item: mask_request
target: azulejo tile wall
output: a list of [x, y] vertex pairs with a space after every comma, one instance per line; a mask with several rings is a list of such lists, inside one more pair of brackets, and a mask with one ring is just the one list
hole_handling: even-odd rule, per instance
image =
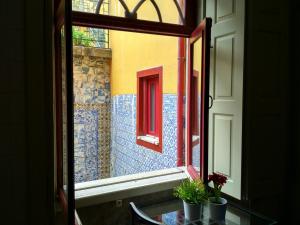
[[75, 182], [82, 182], [88, 180], [93, 180], [99, 178], [98, 163], [98, 110], [94, 109], [89, 109], [81, 108], [77, 106], [74, 115], [74, 143], [75, 169]]
[[163, 149], [162, 153], [159, 153], [136, 144], [136, 95], [129, 94], [127, 95], [117, 95], [112, 98], [111, 141], [111, 176], [119, 176], [167, 168], [176, 167], [177, 159], [177, 95], [173, 94], [163, 94]]
[[75, 183], [105, 178], [110, 176], [110, 117], [110, 77], [111, 51], [107, 49], [79, 47], [75, 46], [73, 50], [74, 54], [73, 60], [74, 76], [74, 144], [75, 168]]
[[177, 99], [177, 95], [171, 94], [163, 94], [163, 152], [159, 153], [136, 144], [136, 95], [132, 94], [115, 96], [111, 99], [110, 86], [110, 76], [111, 54], [110, 50], [94, 48], [74, 47], [74, 131], [75, 163], [75, 183], [106, 178], [155, 170], [176, 167], [177, 159], [177, 115], [176, 111]]

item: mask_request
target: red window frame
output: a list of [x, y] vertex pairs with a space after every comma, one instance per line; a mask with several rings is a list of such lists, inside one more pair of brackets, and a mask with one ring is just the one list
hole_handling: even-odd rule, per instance
[[192, 105], [191, 103], [192, 123], [191, 121], [192, 130], [192, 134], [195, 135], [199, 135], [199, 127], [198, 108], [198, 96], [199, 92], [198, 87], [198, 80], [199, 72], [195, 70], [193, 70], [193, 74], [191, 78], [192, 79], [191, 86], [191, 100], [193, 103]]
[[[193, 179], [199, 178], [199, 177], [203, 179], [204, 183], [208, 183], [208, 121], [209, 99], [209, 83], [210, 61], [210, 48], [211, 30], [212, 22], [211, 18], [205, 18], [194, 31], [191, 35], [191, 37], [189, 40], [189, 63], [188, 86], [188, 97], [187, 128], [187, 167], [189, 173]], [[200, 111], [199, 124], [200, 160], [200, 175], [194, 167], [192, 163], [193, 145], [192, 139], [193, 131], [192, 124], [193, 120], [191, 112], [193, 105], [199, 104], [192, 97], [193, 88], [192, 88], [195, 82], [194, 75], [193, 61], [194, 43], [200, 38], [202, 38], [202, 44], [201, 71], [200, 75], [198, 79], [201, 79], [201, 94]]]
[[191, 133], [193, 136], [197, 136], [199, 137], [195, 140], [192, 140], [192, 146], [195, 146], [199, 144], [199, 140], [200, 135], [199, 130], [199, 123], [198, 112], [199, 108], [198, 97], [199, 92], [198, 83], [199, 73], [197, 70], [193, 70], [193, 73], [191, 77], [191, 102], [194, 104], [191, 104]]
[[[137, 144], [161, 153], [162, 151], [162, 81], [163, 67], [157, 67], [140, 71], [137, 72], [137, 114], [136, 137], [136, 142]], [[159, 142], [158, 144], [151, 143], [147, 141], [141, 139], [138, 137], [150, 135], [158, 138]], [[155, 91], [154, 95], [155, 101], [155, 108], [152, 112], [151, 107], [151, 85], [154, 85]], [[151, 129], [151, 116], [154, 111], [154, 129]]]
[[[158, 137], [158, 125], [156, 118], [158, 114], [157, 106], [154, 104], [154, 112], [151, 108], [151, 96], [151, 87], [153, 84], [154, 88], [154, 103], [156, 103], [158, 102], [159, 93], [158, 88], [159, 83], [158, 80], [158, 76], [156, 76], [145, 80], [144, 81], [146, 84], [146, 90], [144, 90], [144, 95], [147, 95], [147, 100], [146, 105], [147, 109], [146, 122], [147, 120], [146, 128], [147, 126], [146, 133], [147, 134], [149, 134]], [[151, 129], [152, 117], [154, 121], [154, 129]], [[154, 115], [151, 114], [155, 113], [154, 114]]]

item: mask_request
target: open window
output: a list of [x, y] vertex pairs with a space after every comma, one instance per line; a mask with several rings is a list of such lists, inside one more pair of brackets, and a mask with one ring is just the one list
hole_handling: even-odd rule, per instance
[[158, 67], [137, 72], [137, 115], [136, 140], [137, 144], [141, 145], [156, 151], [162, 152], [162, 67]]
[[207, 183], [208, 169], [208, 121], [209, 99], [209, 79], [210, 39], [211, 19], [209, 18], [204, 19], [192, 34], [189, 40], [189, 53], [188, 96], [187, 132], [187, 161], [188, 171], [193, 179], [200, 177]]
[[[101, 175], [103, 179], [109, 177], [105, 172], [111, 170], [96, 160], [96, 156], [107, 163], [118, 162], [122, 159], [127, 164], [135, 164], [139, 169], [147, 162], [152, 167], [160, 165], [159, 169], [187, 165], [191, 174], [205, 178], [207, 174], [207, 142], [208, 80], [209, 40], [211, 20], [207, 19], [192, 33], [194, 26], [191, 12], [196, 9], [194, 1], [174, 1], [174, 22], [168, 21], [165, 15], [157, 21], [150, 20], [146, 21], [142, 10], [146, 10], [147, 2], [143, 1], [135, 7], [126, 8], [121, 1], [112, 1], [125, 8], [119, 16], [106, 12], [107, 1], [93, 1], [95, 6], [91, 11], [75, 10], [71, 13], [71, 0], [56, 0], [56, 72], [57, 160], [58, 194], [69, 220], [68, 224], [74, 224], [74, 180], [81, 182], [81, 177], [74, 172], [74, 155], [79, 159], [82, 155], [74, 153], [75, 145], [87, 146], [88, 157], [81, 157], [97, 165], [91, 169], [91, 175]], [[108, 31], [113, 30], [106, 43], [113, 43], [117, 38], [124, 37], [119, 43], [124, 46], [131, 46], [123, 43], [129, 40], [134, 40], [135, 48], [121, 52], [131, 54], [137, 62], [142, 59], [152, 64], [142, 64], [135, 68], [131, 62], [120, 66], [126, 60], [119, 60], [118, 64], [113, 62], [113, 66], [119, 65], [119, 68], [134, 68], [134, 72], [127, 73], [123, 70], [118, 70], [119, 77], [112, 80], [119, 85], [133, 83], [135, 85], [126, 88], [127, 93], [111, 89], [114, 94], [114, 104], [107, 100], [104, 89], [110, 93], [109, 79], [97, 80], [99, 68], [89, 69], [84, 63], [88, 62], [89, 66], [103, 66], [103, 72], [107, 69], [112, 56], [124, 59], [130, 58], [116, 52], [112, 54], [106, 49], [102, 49], [101, 54], [91, 50], [83, 51], [79, 46], [73, 55], [78, 58], [78, 63], [74, 69], [85, 82], [100, 85], [92, 91], [86, 89], [87, 97], [83, 99], [89, 102], [91, 98], [108, 106], [107, 108], [88, 102], [89, 107], [76, 104], [76, 88], [84, 86], [80, 81], [76, 83], [73, 75], [72, 34], [72, 25], [85, 28], [102, 29], [101, 33], [104, 41], [107, 36]], [[178, 44], [176, 37], [185, 38], [190, 38], [188, 88], [185, 88], [185, 55], [177, 58], [179, 52], [185, 52], [185, 47], [177, 51], [176, 47], [160, 48], [152, 56], [152, 60], [164, 56], [169, 62], [164, 64], [150, 61], [148, 57], [139, 57], [138, 51], [146, 54], [152, 46], [140, 42], [135, 38], [130, 39], [133, 33], [146, 33], [155, 34], [150, 38], [140, 35], [145, 40], [156, 40], [154, 47], [161, 45], [165, 47], [167, 43]], [[110, 160], [111, 154], [102, 155], [96, 154], [94, 146], [103, 145], [111, 140], [102, 128], [110, 125], [108, 117], [103, 116], [102, 112], [110, 112], [110, 108], [115, 119], [112, 127], [116, 133], [112, 147], [122, 146], [122, 151], [116, 151], [115, 158]], [[134, 151], [129, 151], [133, 141], [139, 145], [135, 152], [144, 152], [140, 156], [142, 163], [136, 163], [138, 157], [125, 157], [123, 149], [127, 150], [129, 156], [133, 155]], [[86, 131], [94, 121], [101, 121], [102, 126], [93, 126], [93, 131], [97, 131], [98, 136], [90, 134]], [[120, 162], [120, 170], [115, 170], [115, 174], [128, 175], [132, 170], [123, 170], [123, 161]], [[170, 14], [170, 2], [160, 1], [161, 9]], [[79, 139], [77, 143], [74, 133], [80, 135], [82, 130], [87, 139]], [[184, 108], [186, 98], [188, 121], [184, 115], [183, 110], [175, 110]], [[158, 39], [158, 35], [173, 36], [173, 40], [164, 38]], [[128, 120], [123, 117], [129, 111], [133, 112]], [[177, 95], [177, 85], [182, 88], [182, 93]], [[179, 60], [182, 64], [181, 68], [176, 75]], [[130, 127], [130, 136], [123, 129]], [[182, 157], [187, 149], [188, 159]], [[164, 66], [148, 69], [143, 69], [157, 65]], [[127, 74], [133, 75], [135, 79], [128, 79]], [[158, 165], [159, 156], [164, 164]], [[147, 51], [141, 51], [141, 47], [148, 47]], [[187, 129], [187, 139], [185, 139], [184, 129]], [[87, 112], [85, 121], [83, 108]], [[164, 89], [162, 83], [163, 75], [164, 68]], [[168, 141], [162, 140], [168, 136], [170, 137]], [[132, 32], [123, 35], [119, 32]], [[173, 54], [171, 58], [164, 53]], [[82, 35], [82, 29], [76, 32]], [[95, 180], [88, 176], [88, 181]], [[98, 32], [90, 30], [93, 35]], [[161, 13], [156, 10], [157, 16]], [[181, 130], [177, 135], [176, 130]], [[122, 136], [127, 134], [127, 139]], [[90, 55], [84, 55], [87, 51]], [[178, 76], [178, 84], [175, 82]], [[115, 69], [112, 73], [117, 74]], [[77, 167], [79, 173], [81, 168]]]

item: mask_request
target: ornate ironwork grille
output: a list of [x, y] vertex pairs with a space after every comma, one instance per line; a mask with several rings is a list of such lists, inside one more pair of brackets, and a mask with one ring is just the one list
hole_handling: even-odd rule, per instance
[[[184, 25], [186, 24], [186, 20], [184, 11], [185, 5], [186, 0], [73, 0], [73, 11], [81, 12], [86, 13], [90, 13], [128, 18], [135, 20], [142, 19], [140, 20], [153, 21], [163, 23], [168, 23]], [[154, 12], [153, 17], [149, 19], [149, 16], [145, 15], [145, 11], [142, 10], [146, 8]], [[177, 19], [171, 19], [170, 16], [173, 17], [177, 14]]]
[[[154, 7], [160, 22], [161, 22], [162, 24], [163, 20], [162, 14], [156, 0], [139, 0], [135, 6], [131, 11], [128, 6], [124, 0], [118, 0], [124, 9], [125, 13], [124, 17], [125, 16], [127, 18], [137, 19], [138, 12], [141, 7], [146, 1], [150, 1], [153, 6]], [[185, 20], [180, 4], [178, 0], [173, 0], [174, 5], [175, 4], [178, 14], [182, 24], [185, 24]], [[105, 0], [98, 0], [98, 3], [96, 7], [95, 13], [97, 14], [101, 13], [101, 9], [105, 4]], [[165, 1], [167, 0], [163, 0]]]
[[[109, 31], [106, 29], [100, 29], [96, 28], [84, 27], [73, 26], [73, 44], [77, 46], [94, 47], [105, 48], [109, 48]], [[98, 3], [98, 0], [72, 0], [72, 7], [74, 11], [78, 11], [90, 13], [94, 13]], [[109, 0], [102, 0], [101, 9], [99, 7], [99, 13], [103, 14], [104, 15], [109, 15]]]

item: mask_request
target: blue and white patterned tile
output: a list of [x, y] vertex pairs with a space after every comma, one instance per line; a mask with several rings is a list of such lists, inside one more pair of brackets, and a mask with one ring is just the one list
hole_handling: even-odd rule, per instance
[[74, 110], [74, 143], [75, 147], [74, 151], [75, 159], [75, 183], [86, 181], [98, 179], [99, 175], [98, 168], [98, 110]]
[[176, 134], [177, 130], [176, 124], [177, 116], [176, 112], [177, 96], [175, 95], [167, 94], [163, 96], [163, 150], [162, 154], [138, 145], [136, 143], [136, 95], [124, 95], [114, 96], [112, 99], [112, 117], [111, 125], [112, 123], [111, 136], [111, 158], [115, 159], [111, 164], [111, 171], [113, 176], [118, 176], [167, 168], [171, 168], [176, 166], [177, 148], [176, 144], [177, 144]]

